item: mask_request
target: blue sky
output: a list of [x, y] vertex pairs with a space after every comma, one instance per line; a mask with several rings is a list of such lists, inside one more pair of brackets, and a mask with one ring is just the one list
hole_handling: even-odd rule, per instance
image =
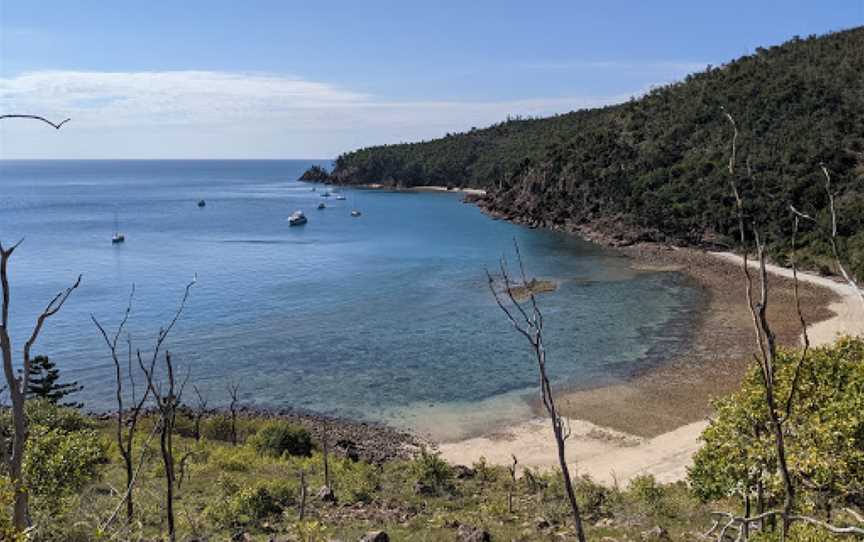
[[0, 0], [0, 110], [74, 118], [60, 133], [22, 122], [4, 121], [0, 125], [0, 158], [275, 158], [330, 157], [359, 146], [425, 139], [503, 119], [507, 114], [540, 115], [617, 102], [711, 64], [719, 64], [753, 51], [756, 46], [778, 44], [796, 35], [818, 34], [864, 24], [864, 0], [786, 1], [620, 1], [518, 2], [500, 1], [381, 2], [372, 0], [345, 2], [208, 1], [160, 2]]

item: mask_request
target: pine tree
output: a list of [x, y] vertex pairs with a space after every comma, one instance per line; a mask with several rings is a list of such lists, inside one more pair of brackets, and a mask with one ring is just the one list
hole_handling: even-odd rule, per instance
[[31, 363], [27, 393], [32, 397], [47, 399], [54, 404], [74, 408], [80, 408], [83, 403], [59, 403], [67, 396], [79, 392], [84, 388], [76, 382], [66, 383], [57, 383], [60, 377], [59, 370], [54, 363], [47, 356], [39, 355], [34, 358]]

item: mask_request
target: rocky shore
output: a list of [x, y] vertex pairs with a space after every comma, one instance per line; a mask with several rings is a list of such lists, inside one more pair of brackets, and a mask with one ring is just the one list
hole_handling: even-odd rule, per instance
[[[383, 424], [359, 421], [284, 408], [270, 408], [254, 406], [243, 406], [238, 409], [238, 425], [242, 427], [244, 420], [281, 420], [304, 427], [309, 432], [316, 443], [320, 443], [326, 437], [330, 449], [334, 454], [354, 460], [362, 460], [376, 465], [396, 459], [410, 459], [419, 448], [431, 444], [417, 436]], [[202, 420], [217, 416], [227, 416], [231, 414], [226, 408], [206, 409]], [[114, 413], [90, 414], [98, 420], [105, 421], [115, 417]], [[184, 406], [180, 411], [191, 416], [193, 410]], [[148, 410], [145, 415], [156, 414], [155, 410]]]

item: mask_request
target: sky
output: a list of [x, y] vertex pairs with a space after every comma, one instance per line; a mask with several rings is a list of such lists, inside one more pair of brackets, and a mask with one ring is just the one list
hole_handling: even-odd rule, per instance
[[583, 1], [469, 1], [198, 1], [168, 2], [0, 0], [0, 113], [36, 113], [56, 120], [73, 119], [58, 132], [37, 122], [0, 120], [0, 159], [121, 158], [332, 158], [343, 152], [370, 145], [422, 140], [497, 122], [510, 115], [539, 116], [619, 102], [694, 72], [790, 39], [864, 25], [864, 0]]

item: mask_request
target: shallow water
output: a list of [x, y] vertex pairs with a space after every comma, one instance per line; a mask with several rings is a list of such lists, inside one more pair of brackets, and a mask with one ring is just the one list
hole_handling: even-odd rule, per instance
[[[486, 284], [485, 267], [494, 269], [502, 254], [512, 255], [513, 238], [519, 242], [530, 275], [559, 281], [559, 290], [539, 297], [545, 318], [550, 371], [557, 384], [597, 385], [624, 377], [684, 344], [698, 293], [677, 273], [634, 272], [623, 257], [566, 235], [493, 221], [451, 193], [404, 193], [342, 189], [348, 200], [324, 199], [307, 184], [293, 181], [312, 161], [17, 161], [0, 163], [0, 240], [27, 238], [11, 260], [13, 337], [19, 350], [34, 318], [54, 293], [83, 273], [83, 283], [60, 313], [49, 321], [34, 351], [52, 356], [66, 377], [86, 386], [80, 397], [92, 410], [112, 407], [113, 374], [110, 358], [88, 316], [92, 313], [112, 327], [120, 320], [132, 282], [136, 291], [130, 328], [137, 347], [147, 350], [159, 328], [169, 320], [187, 282], [197, 273], [198, 279], [182, 319], [167, 342], [176, 362], [191, 369], [192, 381], [216, 403], [224, 401], [226, 381], [239, 382], [244, 402], [275, 406], [290, 406], [403, 425], [445, 438], [475, 432], [528, 413], [519, 395], [536, 385], [536, 371], [523, 338], [515, 334], [497, 308]], [[304, 227], [289, 227], [285, 218], [299, 208], [310, 218]], [[115, 211], [127, 241], [121, 245], [110, 244]], [[348, 215], [352, 206], [363, 210], [359, 219]], [[328, 209], [315, 210], [321, 200]]]

